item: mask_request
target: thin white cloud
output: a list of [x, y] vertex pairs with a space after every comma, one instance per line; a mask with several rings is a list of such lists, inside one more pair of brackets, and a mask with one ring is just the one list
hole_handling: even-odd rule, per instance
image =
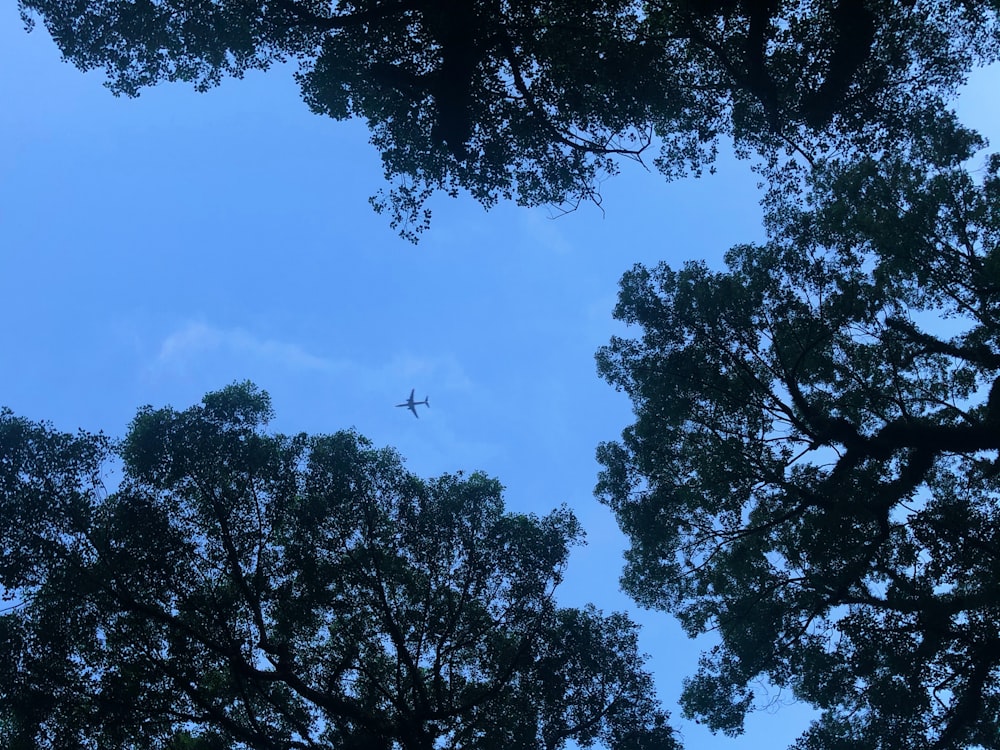
[[399, 380], [417, 380], [427, 383], [433, 382], [436, 387], [452, 390], [466, 391], [472, 389], [473, 384], [461, 365], [453, 355], [435, 356], [431, 357], [403, 354], [394, 357], [391, 361], [379, 368], [379, 378], [387, 382]]
[[458, 360], [451, 354], [428, 356], [400, 352], [381, 364], [364, 363], [351, 359], [322, 356], [309, 351], [296, 343], [256, 336], [242, 328], [227, 329], [193, 321], [185, 324], [166, 336], [160, 344], [151, 369], [163, 371], [183, 371], [210, 361], [218, 362], [221, 358], [231, 363], [254, 364], [305, 374], [327, 374], [343, 377], [369, 390], [399, 387], [401, 383], [411, 387], [466, 391], [473, 389], [473, 383]]
[[261, 360], [297, 371], [330, 372], [341, 372], [350, 368], [349, 363], [315, 355], [295, 344], [273, 339], [259, 338], [242, 329], [224, 329], [211, 326], [201, 322], [190, 322], [166, 337], [161, 344], [156, 359], [156, 364], [159, 368], [182, 367], [207, 355], [222, 354], [241, 358]]

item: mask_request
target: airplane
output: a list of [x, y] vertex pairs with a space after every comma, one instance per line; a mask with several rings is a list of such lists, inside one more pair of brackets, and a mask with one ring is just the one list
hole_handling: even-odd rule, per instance
[[398, 407], [407, 407], [412, 411], [415, 417], [419, 418], [415, 406], [422, 404], [429, 407], [429, 397], [425, 397], [424, 401], [415, 401], [414, 398], [415, 389], [411, 389], [411, 393], [407, 401], [407, 402], [395, 405]]

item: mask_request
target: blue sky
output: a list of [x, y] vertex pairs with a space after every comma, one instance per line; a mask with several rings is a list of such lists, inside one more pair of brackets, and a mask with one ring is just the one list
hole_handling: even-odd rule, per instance
[[[116, 99], [101, 86], [101, 77], [66, 66], [43, 29], [24, 34], [14, 2], [0, 8], [0, 327], [0, 402], [25, 417], [120, 435], [140, 404], [187, 406], [234, 380], [251, 379], [273, 395], [277, 431], [318, 433], [353, 427], [379, 445], [395, 446], [419, 475], [478, 469], [501, 478], [511, 510], [544, 513], [561, 502], [571, 505], [588, 531], [588, 546], [574, 553], [560, 599], [569, 606], [591, 602], [606, 610], [627, 610], [644, 625], [642, 643], [688, 749], [784, 747], [804, 728], [809, 712], [790, 705], [754, 716], [740, 740], [717, 736], [681, 719], [674, 704], [683, 676], [694, 672], [700, 643], [689, 643], [666, 614], [638, 612], [617, 589], [624, 540], [608, 511], [593, 499], [596, 444], [615, 437], [630, 420], [629, 402], [596, 377], [593, 352], [623, 328], [611, 319], [619, 276], [633, 264], [702, 258], [716, 265], [729, 245], [762, 238], [756, 181], [746, 164], [722, 160], [718, 175], [673, 183], [629, 165], [603, 187], [605, 214], [590, 205], [554, 221], [547, 210], [502, 205], [487, 214], [470, 199], [434, 201], [433, 226], [417, 248], [400, 239], [366, 202], [383, 185], [379, 161], [361, 122], [338, 123], [309, 113], [288, 70], [277, 69], [200, 94], [179, 85], [148, 90], [138, 100]], [[977, 75], [962, 116], [985, 131], [998, 122], [994, 74]], [[395, 406], [413, 388], [432, 405], [418, 420]]]

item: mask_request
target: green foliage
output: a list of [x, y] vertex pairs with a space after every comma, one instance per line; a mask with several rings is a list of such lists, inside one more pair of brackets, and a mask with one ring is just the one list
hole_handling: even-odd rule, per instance
[[[0, 748], [229, 748], [372, 748], [493, 750], [595, 746], [671, 750], [677, 747], [636, 646], [636, 627], [622, 615], [556, 607], [552, 599], [571, 546], [582, 541], [580, 525], [565, 507], [543, 517], [504, 513], [501, 484], [479, 473], [421, 480], [405, 470], [399, 456], [351, 432], [310, 437], [274, 435], [264, 430], [272, 409], [267, 395], [246, 382], [207, 395], [199, 407], [142, 409], [115, 450], [103, 436], [62, 434], [4, 411], [0, 416], [0, 580], [10, 606], [0, 618]], [[101, 467], [116, 454], [124, 461], [124, 480], [110, 495], [99, 489]]]
[[618, 443], [601, 445], [599, 496], [612, 507], [631, 541], [623, 586], [643, 604], [674, 612], [691, 635], [714, 630], [722, 640], [685, 684], [684, 711], [729, 734], [738, 734], [754, 699], [751, 685], [762, 677], [819, 708], [823, 714], [798, 742], [800, 750], [996, 747], [1000, 729], [1000, 428], [1000, 158], [973, 174], [961, 166], [979, 141], [968, 133], [937, 127], [913, 134], [912, 150], [873, 159], [820, 162], [810, 178], [809, 193], [772, 196], [767, 245], [733, 247], [723, 272], [692, 262], [680, 269], [636, 267], [623, 278], [616, 317], [641, 328], [640, 339], [616, 338], [598, 354], [601, 374], [632, 398], [637, 418]]
[[413, 240], [429, 223], [425, 202], [435, 192], [468, 192], [486, 207], [510, 198], [524, 205], [557, 204], [568, 206], [599, 199], [598, 184], [625, 159], [651, 159], [667, 177], [699, 172], [712, 162], [720, 136], [731, 137], [739, 153], [761, 153], [772, 168], [785, 148], [812, 158], [856, 146], [872, 153], [906, 140], [912, 117], [944, 111], [947, 99], [972, 65], [997, 59], [996, 4], [955, 0], [871, 0], [765, 1], [509, 0], [412, 0], [328, 2], [308, 0], [18, 0], [27, 25], [41, 19], [67, 59], [83, 70], [103, 68], [113, 92], [131, 96], [160, 81], [187, 81], [202, 91], [229, 77], [292, 59], [306, 103], [315, 111], [339, 119], [358, 117], [367, 120], [391, 188], [372, 200], [376, 210], [390, 212], [392, 225]]

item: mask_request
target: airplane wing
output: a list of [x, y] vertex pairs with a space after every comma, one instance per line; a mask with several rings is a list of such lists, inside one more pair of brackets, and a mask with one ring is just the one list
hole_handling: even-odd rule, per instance
[[413, 413], [416, 418], [420, 418], [415, 407], [415, 404], [411, 401], [410, 405], [409, 403], [409, 408]]
[[413, 388], [409, 397], [409, 402], [413, 404], [415, 393], [415, 388]]

